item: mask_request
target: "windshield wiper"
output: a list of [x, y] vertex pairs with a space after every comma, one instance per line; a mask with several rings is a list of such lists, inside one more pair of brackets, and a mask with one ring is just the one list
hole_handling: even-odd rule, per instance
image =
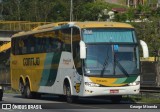
[[101, 71], [101, 76], [105, 75], [104, 74], [104, 72], [108, 64], [108, 58], [109, 60], [108, 52], [109, 48], [107, 51], [107, 55], [104, 62], [103, 67], [103, 69]]
[[103, 65], [103, 69], [101, 71], [101, 76], [103, 76], [105, 70], [107, 65], [108, 65], [108, 61], [107, 63], [108, 59], [108, 58], [107, 56]]
[[116, 64], [123, 73], [128, 77], [129, 77], [129, 75], [125, 69], [124, 68], [119, 62], [114, 55], [114, 59], [116, 63]]

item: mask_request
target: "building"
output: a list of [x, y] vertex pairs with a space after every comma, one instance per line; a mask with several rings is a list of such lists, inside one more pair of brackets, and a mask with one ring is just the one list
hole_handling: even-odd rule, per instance
[[143, 3], [147, 0], [104, 0], [107, 2], [111, 3], [124, 5], [133, 6], [137, 6], [139, 4], [145, 4]]
[[160, 0], [104, 0], [107, 2], [115, 4], [126, 5], [129, 7], [135, 7], [135, 9], [138, 5], [142, 5], [146, 4], [152, 7], [160, 7]]
[[158, 0], [157, 8], [158, 7], [160, 7], [160, 0]]
[[126, 4], [128, 7], [132, 6], [136, 8], [138, 4], [139, 5], [144, 5], [144, 4], [146, 0], [126, 0]]

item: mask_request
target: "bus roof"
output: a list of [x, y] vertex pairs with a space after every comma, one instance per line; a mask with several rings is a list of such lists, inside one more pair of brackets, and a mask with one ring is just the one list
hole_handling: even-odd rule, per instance
[[105, 28], [109, 27], [110, 28], [114, 27], [115, 28], [134, 28], [129, 24], [117, 22], [76, 22], [75, 25], [79, 26], [81, 28]]
[[129, 24], [117, 22], [100, 22], [94, 21], [96, 22], [61, 22], [53, 23], [45, 25], [39, 26], [30, 31], [23, 32], [19, 32], [19, 33], [13, 35], [12, 37], [17, 37], [27, 35], [34, 34], [42, 32], [55, 30], [60, 29], [61, 29], [74, 26], [80, 28], [80, 29], [87, 28], [135, 28]]

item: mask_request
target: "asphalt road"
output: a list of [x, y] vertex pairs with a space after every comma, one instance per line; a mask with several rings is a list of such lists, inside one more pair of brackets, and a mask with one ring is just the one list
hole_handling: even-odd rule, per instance
[[[74, 104], [69, 104], [64, 101], [59, 99], [59, 98], [60, 97], [47, 95], [48, 96], [42, 96], [42, 98], [38, 99], [28, 99], [22, 98], [20, 94], [4, 94], [3, 101], [0, 102], [0, 108], [6, 108], [6, 104], [10, 106], [13, 109], [5, 109], [7, 110], [1, 109], [0, 112], [117, 112], [115, 111], [122, 112], [135, 112], [135, 108], [136, 110], [136, 112], [159, 112], [160, 105], [158, 104], [143, 104], [135, 102], [127, 101], [123, 101], [119, 104], [111, 104], [111, 101], [104, 99], [100, 99], [80, 98], [78, 103]], [[152, 108], [147, 108], [150, 106], [152, 106]], [[37, 110], [34, 109], [37, 108]], [[156, 107], [157, 105], [157, 109]]]

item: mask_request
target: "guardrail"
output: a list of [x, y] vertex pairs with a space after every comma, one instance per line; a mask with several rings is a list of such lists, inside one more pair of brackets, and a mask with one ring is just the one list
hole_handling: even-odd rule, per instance
[[0, 83], [1, 86], [11, 86], [11, 83], [1, 83], [3, 84]]
[[38, 26], [39, 26], [51, 23], [52, 22], [37, 22], [23, 21], [0, 21], [0, 30], [3, 31], [26, 31], [31, 30], [37, 27]]

